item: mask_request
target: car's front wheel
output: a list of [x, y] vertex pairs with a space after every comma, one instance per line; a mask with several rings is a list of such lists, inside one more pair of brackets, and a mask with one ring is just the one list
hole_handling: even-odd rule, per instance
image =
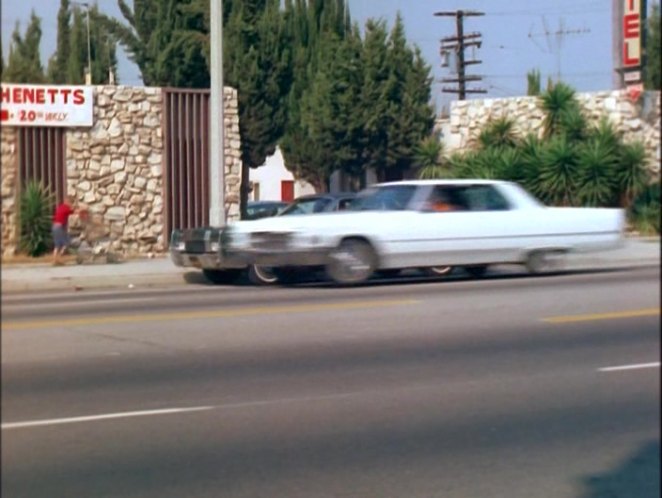
[[220, 270], [204, 269], [203, 274], [206, 279], [212, 283], [217, 285], [234, 283], [238, 279], [241, 274], [242, 270], [240, 269], [232, 269]]
[[256, 265], [251, 265], [248, 270], [248, 277], [251, 283], [255, 285], [270, 285], [274, 284], [279, 281], [276, 273], [274, 273], [273, 269], [269, 267]]
[[326, 267], [327, 275], [336, 283], [348, 285], [362, 283], [371, 277], [377, 266], [377, 256], [373, 248], [367, 241], [359, 239], [346, 239], [341, 242], [339, 246], [330, 253], [329, 257], [329, 261]]

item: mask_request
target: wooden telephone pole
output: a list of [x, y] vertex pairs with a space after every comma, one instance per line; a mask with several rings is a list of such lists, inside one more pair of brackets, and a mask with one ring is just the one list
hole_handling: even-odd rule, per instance
[[455, 17], [456, 21], [456, 36], [441, 38], [441, 53], [444, 58], [450, 51], [455, 51], [457, 55], [457, 78], [442, 78], [442, 83], [457, 83], [457, 87], [443, 87], [441, 92], [448, 93], [458, 93], [458, 100], [465, 100], [467, 93], [487, 93], [487, 90], [480, 88], [467, 89], [466, 83], [472, 81], [481, 81], [483, 77], [476, 75], [466, 75], [466, 66], [483, 62], [479, 60], [467, 60], [465, 56], [465, 48], [472, 46], [480, 48], [482, 42], [480, 33], [472, 33], [464, 35], [464, 17], [481, 16], [485, 14], [481, 12], [460, 10], [456, 11], [436, 12], [435, 16]]

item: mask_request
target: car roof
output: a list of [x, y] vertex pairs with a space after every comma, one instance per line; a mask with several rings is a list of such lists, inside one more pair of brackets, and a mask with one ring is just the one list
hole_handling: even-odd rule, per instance
[[271, 205], [284, 204], [288, 204], [287, 202], [283, 201], [275, 201], [277, 200], [271, 201], [262, 200], [258, 201], [248, 201], [248, 205], [254, 206]]
[[504, 180], [486, 179], [429, 179], [423, 180], [417, 179], [419, 180], [405, 180], [373, 184], [373, 186], [384, 186], [407, 185], [453, 185], [471, 185], [482, 184], [486, 185], [503, 184], [509, 184], [510, 182]]

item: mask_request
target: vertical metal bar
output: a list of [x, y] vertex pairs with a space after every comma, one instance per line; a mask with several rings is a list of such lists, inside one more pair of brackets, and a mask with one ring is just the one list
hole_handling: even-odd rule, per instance
[[169, 102], [169, 124], [171, 132], [170, 159], [170, 163], [171, 187], [169, 195], [169, 200], [171, 208], [172, 218], [174, 223], [173, 228], [181, 228], [181, 221], [180, 223], [178, 208], [175, 204], [176, 195], [175, 194], [175, 190], [177, 187], [177, 176], [176, 147], [177, 133], [174, 125], [175, 107], [174, 92], [169, 94], [168, 100]]
[[184, 101], [185, 102], [184, 111], [181, 117], [185, 131], [184, 154], [184, 158], [187, 174], [187, 181], [186, 185], [187, 193], [187, 202], [186, 206], [187, 216], [187, 222], [190, 227], [194, 227], [195, 223], [192, 206], [193, 197], [191, 194], [192, 187], [191, 182], [192, 173], [191, 168], [191, 163], [189, 158], [191, 133], [189, 118], [191, 104], [192, 94], [187, 92]]
[[178, 189], [179, 195], [175, 198], [178, 201], [181, 221], [184, 228], [189, 228], [187, 221], [186, 213], [184, 208], [186, 201], [186, 183], [187, 179], [185, 174], [185, 170], [183, 160], [183, 128], [181, 120], [183, 102], [183, 96], [181, 92], [178, 92], [178, 97], [177, 118], [176, 125], [178, 129], [178, 158], [177, 160], [178, 164], [179, 180]]
[[196, 226], [200, 226], [202, 221], [199, 214], [200, 200], [198, 183], [200, 174], [199, 169], [197, 148], [198, 146], [198, 131], [197, 114], [200, 98], [200, 93], [195, 93], [191, 108], [189, 111], [189, 117], [191, 124], [192, 135], [191, 138], [191, 161], [193, 176], [192, 180], [193, 194], [193, 202], [194, 218]]
[[205, 93], [203, 98], [202, 107], [203, 114], [201, 122], [202, 130], [202, 136], [203, 140], [202, 145], [202, 162], [203, 166], [202, 170], [203, 178], [203, 189], [204, 209], [203, 213], [204, 217], [204, 225], [210, 225], [210, 184], [210, 168], [209, 163], [210, 159], [209, 122], [209, 113], [210, 109], [209, 94]]

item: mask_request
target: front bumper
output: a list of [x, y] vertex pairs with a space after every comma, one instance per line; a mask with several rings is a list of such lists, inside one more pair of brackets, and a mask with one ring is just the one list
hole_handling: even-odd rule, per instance
[[171, 259], [176, 266], [181, 267], [191, 267], [201, 269], [240, 269], [244, 268], [248, 265], [240, 258], [224, 255], [222, 257], [220, 253], [212, 253], [192, 254], [170, 249], [170, 255]]
[[235, 261], [241, 261], [246, 265], [255, 265], [279, 267], [324, 266], [328, 261], [328, 255], [329, 251], [326, 249], [316, 248], [314, 249], [298, 249], [280, 252], [272, 252], [247, 249], [227, 253], [227, 255]]

